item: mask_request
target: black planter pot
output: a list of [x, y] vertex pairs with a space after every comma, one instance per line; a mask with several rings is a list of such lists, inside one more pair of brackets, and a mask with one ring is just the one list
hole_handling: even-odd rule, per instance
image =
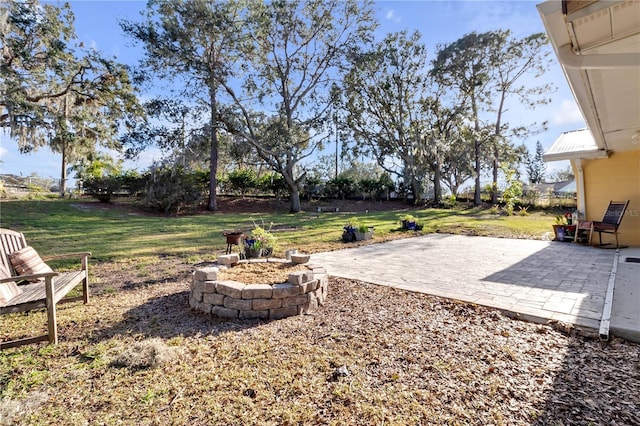
[[356, 240], [356, 236], [355, 232], [345, 231], [344, 231], [342, 235], [342, 240], [344, 243], [355, 242]]

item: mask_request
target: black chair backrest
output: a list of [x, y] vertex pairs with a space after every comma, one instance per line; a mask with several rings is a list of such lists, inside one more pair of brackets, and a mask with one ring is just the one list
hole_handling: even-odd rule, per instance
[[604, 223], [618, 226], [620, 223], [628, 205], [629, 201], [623, 202], [617, 202], [611, 201], [609, 205], [602, 221]]

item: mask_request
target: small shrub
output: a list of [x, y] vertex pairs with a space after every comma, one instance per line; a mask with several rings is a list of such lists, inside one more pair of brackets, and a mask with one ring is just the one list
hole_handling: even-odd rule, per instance
[[287, 197], [289, 193], [289, 189], [286, 182], [285, 178], [280, 174], [274, 172], [270, 172], [263, 175], [257, 181], [259, 190], [265, 193], [273, 193], [278, 199], [282, 199]]
[[446, 208], [452, 208], [456, 207], [458, 202], [457, 199], [456, 195], [452, 194], [450, 196], [446, 197], [443, 199], [443, 203]]
[[325, 194], [328, 198], [332, 198], [345, 200], [345, 199], [354, 195], [356, 188], [356, 182], [352, 177], [344, 175], [339, 175], [339, 176], [330, 180], [326, 183], [325, 190]]
[[506, 186], [503, 192], [502, 198], [504, 202], [505, 206], [505, 210], [508, 216], [514, 215], [515, 204], [519, 201], [519, 198], [522, 194], [522, 184], [517, 178], [517, 171], [508, 169], [502, 169], [505, 174]]
[[376, 195], [379, 200], [383, 199], [388, 198], [391, 192], [395, 191], [396, 187], [394, 182], [388, 173], [381, 173], [378, 179], [377, 186], [377, 193]]
[[102, 203], [109, 203], [114, 194], [122, 189], [122, 180], [115, 176], [108, 176], [104, 177], [94, 177], [84, 181], [83, 186], [86, 193], [97, 199]]
[[323, 183], [322, 179], [316, 176], [306, 176], [302, 184], [301, 189], [301, 196], [303, 196], [310, 201], [314, 198], [320, 198], [322, 194], [323, 188]]

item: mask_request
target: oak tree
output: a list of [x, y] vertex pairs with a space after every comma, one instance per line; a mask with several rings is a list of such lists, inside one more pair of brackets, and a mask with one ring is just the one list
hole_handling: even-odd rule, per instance
[[277, 0], [267, 3], [251, 2], [248, 7], [249, 14], [243, 32], [251, 42], [243, 54], [244, 61], [234, 81], [220, 81], [232, 103], [221, 116], [227, 131], [242, 138], [254, 147], [259, 156], [275, 171], [283, 176], [289, 189], [291, 213], [300, 211], [299, 188], [306, 174], [300, 163], [322, 148], [328, 137], [331, 123], [332, 86], [339, 78], [347, 53], [366, 40], [376, 25], [371, 2], [352, 0], [320, 0], [290, 1]]
[[47, 145], [54, 152], [61, 153], [62, 159], [60, 191], [65, 194], [67, 163], [80, 159], [93, 152], [98, 144], [117, 149], [117, 135], [120, 129], [119, 124], [126, 113], [135, 113], [138, 109], [137, 98], [126, 67], [94, 49], [87, 49], [77, 38], [74, 32], [74, 16], [69, 5], [58, 6], [49, 4], [42, 5], [35, 0], [27, 2], [20, 1], [4, 3], [0, 7], [0, 38], [2, 53], [0, 60], [0, 127], [9, 130], [11, 137], [16, 139], [21, 152], [29, 152]]

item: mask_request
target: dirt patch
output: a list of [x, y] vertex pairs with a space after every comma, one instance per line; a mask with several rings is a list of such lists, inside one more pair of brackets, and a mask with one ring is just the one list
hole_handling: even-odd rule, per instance
[[111, 293], [159, 284], [188, 280], [197, 265], [186, 263], [181, 257], [167, 256], [158, 256], [143, 263], [128, 260], [116, 262], [98, 262], [90, 266], [90, 291], [93, 296], [104, 293]]
[[263, 262], [261, 263], [250, 263], [237, 265], [231, 268], [222, 269], [217, 277], [221, 280], [232, 280], [247, 284], [276, 284], [286, 282], [290, 273], [298, 271], [308, 270], [307, 266], [290, 263]]

